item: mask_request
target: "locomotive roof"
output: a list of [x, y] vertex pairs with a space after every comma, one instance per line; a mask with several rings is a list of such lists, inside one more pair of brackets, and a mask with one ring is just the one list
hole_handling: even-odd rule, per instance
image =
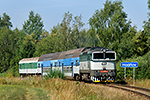
[[41, 55], [39, 59], [39, 61], [45, 61], [52, 60], [61, 59], [70, 58], [79, 57], [80, 53], [86, 48], [80, 48], [76, 49], [70, 50], [67, 51], [54, 53]]
[[90, 51], [91, 52], [99, 51], [103, 51], [103, 49], [106, 49], [106, 51], [111, 51], [115, 52], [112, 50], [107, 48], [101, 47], [87, 47], [81, 52], [84, 54], [85, 54]]
[[101, 50], [106, 49], [106, 51], [114, 51], [112, 50], [107, 48], [101, 47], [94, 47], [89, 50], [93, 52], [96, 51], [103, 51]]
[[38, 62], [39, 58], [40, 57], [36, 57], [32, 58], [25, 58], [20, 60], [19, 63], [19, 64], [24, 63], [29, 63]]

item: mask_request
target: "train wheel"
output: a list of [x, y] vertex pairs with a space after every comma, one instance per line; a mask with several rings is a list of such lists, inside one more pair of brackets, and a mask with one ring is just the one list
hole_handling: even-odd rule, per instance
[[79, 75], [76, 75], [75, 78], [78, 82], [80, 78]]

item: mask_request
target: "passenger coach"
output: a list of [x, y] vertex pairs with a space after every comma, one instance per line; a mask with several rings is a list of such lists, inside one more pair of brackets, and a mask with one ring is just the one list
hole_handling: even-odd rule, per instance
[[49, 54], [41, 55], [38, 62], [38, 67], [44, 70], [42, 70], [42, 75], [44, 75], [48, 73], [46, 72], [50, 69], [48, 68], [52, 68], [52, 70], [57, 69], [55, 70], [59, 70], [65, 74], [65, 76], [69, 76], [74, 77], [74, 75], [78, 75], [79, 73], [79, 64], [80, 66], [79, 57], [80, 53], [82, 52], [84, 48], [80, 48], [78, 49], [70, 50], [62, 52], [53, 53]]
[[36, 58], [25, 58], [19, 61], [19, 73], [21, 76], [30, 75], [36, 75], [34, 74], [39, 75], [40, 74], [41, 76], [41, 68], [39, 68], [37, 67], [37, 63], [39, 59], [39, 57], [34, 57]]

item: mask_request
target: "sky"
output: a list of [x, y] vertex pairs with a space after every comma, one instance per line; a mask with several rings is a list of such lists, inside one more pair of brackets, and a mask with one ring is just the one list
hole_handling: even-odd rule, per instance
[[[106, 0], [0, 0], [1, 3], [0, 8], [0, 16], [2, 16], [4, 12], [5, 13], [10, 16], [12, 24], [13, 24], [13, 29], [15, 28], [22, 29], [24, 21], [27, 21], [29, 17], [29, 13], [31, 10], [35, 12], [33, 13], [38, 13], [41, 17], [44, 25], [44, 29], [50, 32], [51, 29], [59, 23], [61, 23], [65, 13], [69, 11], [69, 12], [73, 14], [73, 17], [77, 16], [82, 15], [82, 22], [84, 22], [85, 23], [84, 28], [89, 29], [88, 19], [89, 20], [98, 8], [98, 10], [105, 8], [104, 7], [104, 2], [105, 4]], [[147, 2], [149, 0], [122, 0], [123, 6], [124, 7], [123, 11], [127, 14], [128, 20], [131, 20], [132, 22], [131, 26], [136, 26], [138, 31], [141, 30], [143, 30], [143, 21], [147, 21], [148, 20], [147, 16], [148, 14], [147, 13], [149, 12]], [[115, 0], [109, 0], [112, 1], [117, 1]]]

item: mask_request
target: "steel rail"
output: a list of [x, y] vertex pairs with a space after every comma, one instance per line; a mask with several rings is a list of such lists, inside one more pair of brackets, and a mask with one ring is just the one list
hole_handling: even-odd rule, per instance
[[[117, 84], [108, 84], [104, 86], [113, 87], [113, 88], [118, 88], [118, 89], [121, 89], [126, 91], [129, 91], [138, 94], [138, 95], [145, 96], [146, 98], [150, 99], [150, 89], [147, 89], [147, 88], [141, 88], [141, 87], [129, 86], [129, 85], [117, 85]], [[146, 94], [142, 92], [141, 91], [143, 91], [149, 93], [149, 94]], [[131, 90], [134, 89], [134, 90]], [[140, 92], [139, 91], [140, 91]]]

